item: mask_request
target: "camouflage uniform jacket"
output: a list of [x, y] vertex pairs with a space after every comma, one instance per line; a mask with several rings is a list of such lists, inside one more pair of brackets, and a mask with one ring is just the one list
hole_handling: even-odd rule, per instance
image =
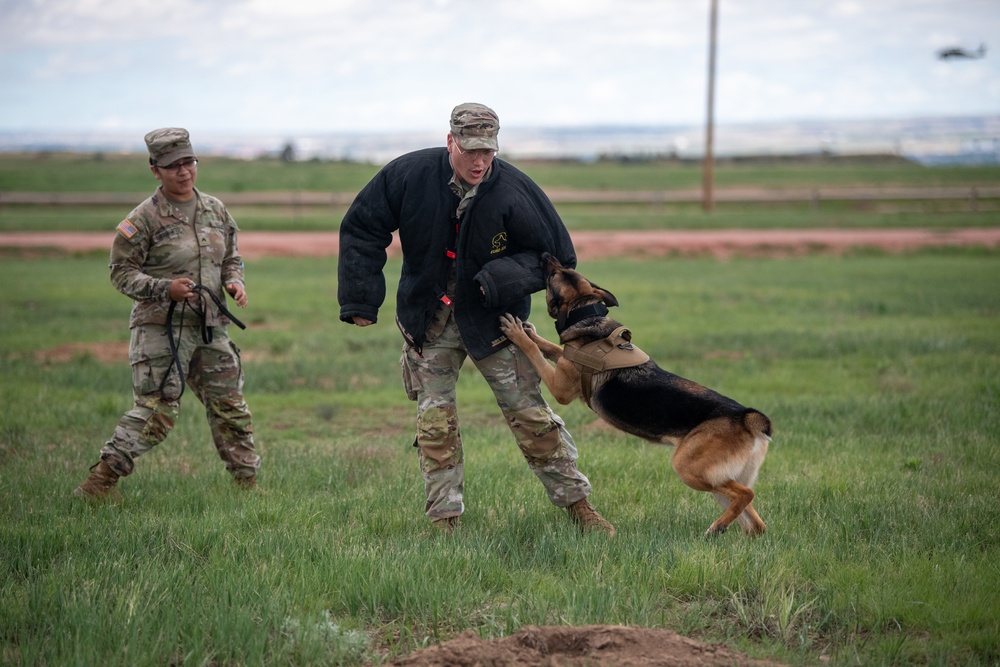
[[[404, 337], [420, 354], [428, 327], [447, 288], [454, 261], [456, 285], [453, 310], [466, 349], [474, 359], [481, 360], [511, 344], [499, 329], [500, 317], [505, 311], [527, 320], [532, 293], [545, 288], [540, 256], [548, 251], [566, 266], [576, 266], [576, 255], [568, 231], [547, 196], [528, 176], [501, 159], [494, 159], [490, 179], [482, 181], [460, 220], [456, 217], [459, 198], [448, 185], [454, 174], [446, 147], [423, 149], [402, 156], [385, 165], [357, 196], [341, 222], [338, 291], [341, 321], [350, 322], [355, 315], [375, 322], [387, 290], [383, 270], [394, 231], [398, 233], [403, 253], [401, 274], [397, 290], [396, 321]], [[482, 296], [480, 279], [493, 266], [509, 270], [515, 278], [503, 280], [506, 287], [493, 303]]]
[[[195, 220], [191, 221], [169, 201], [159, 187], [154, 194], [139, 205], [118, 225], [110, 256], [111, 280], [116, 289], [134, 300], [130, 321], [130, 328], [145, 324], [165, 324], [170, 303], [169, 288], [173, 279], [188, 278], [206, 287], [224, 303], [226, 296], [223, 285], [234, 282], [243, 284], [243, 263], [238, 251], [236, 223], [220, 200], [195, 190], [196, 204]], [[213, 326], [228, 324], [229, 319], [220, 314], [211, 301], [207, 300], [206, 325]], [[176, 308], [175, 319], [180, 316], [181, 308]]]

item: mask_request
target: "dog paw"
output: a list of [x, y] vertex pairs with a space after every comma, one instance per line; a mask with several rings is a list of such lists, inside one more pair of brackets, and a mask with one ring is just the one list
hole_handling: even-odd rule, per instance
[[508, 313], [506, 313], [500, 316], [500, 328], [503, 333], [509, 336], [514, 332], [520, 330], [521, 328], [519, 319]]
[[713, 524], [703, 535], [707, 538], [712, 538], [721, 535], [726, 532], [728, 526], [724, 525], [718, 525]]
[[516, 343], [524, 344], [528, 342], [529, 338], [525, 332], [525, 324], [517, 317], [508, 313], [500, 316], [500, 330], [509, 338]]

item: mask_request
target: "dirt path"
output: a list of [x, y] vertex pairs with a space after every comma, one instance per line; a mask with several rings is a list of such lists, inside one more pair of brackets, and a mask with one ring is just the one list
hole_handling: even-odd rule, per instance
[[[845, 229], [665, 231], [577, 231], [572, 235], [580, 260], [617, 256], [711, 255], [718, 258], [739, 255], [786, 256], [817, 252], [839, 253], [855, 248], [870, 247], [896, 253], [936, 246], [974, 246], [994, 248], [1000, 246], [1000, 228], [965, 228], [943, 231], [920, 229]], [[240, 253], [248, 259], [270, 256], [336, 256], [339, 246], [337, 232], [249, 232], [240, 233]], [[87, 252], [109, 250], [114, 232], [9, 232], [0, 234], [0, 247], [33, 251]], [[390, 247], [390, 254], [398, 255], [398, 241]]]

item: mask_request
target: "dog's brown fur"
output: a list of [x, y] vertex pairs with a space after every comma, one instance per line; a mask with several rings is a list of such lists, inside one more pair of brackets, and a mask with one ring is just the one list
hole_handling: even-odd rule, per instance
[[[694, 382], [665, 371], [650, 360], [637, 366], [595, 372], [592, 377], [590, 406], [602, 419], [619, 429], [655, 443], [675, 445], [671, 464], [682, 481], [694, 490], [711, 492], [726, 511], [706, 530], [706, 535], [721, 534], [737, 519], [746, 534], [759, 536], [767, 527], [753, 508], [753, 487], [772, 434], [772, 424], [766, 415]], [[620, 324], [607, 316], [596, 314], [572, 323], [572, 311], [598, 304], [618, 306], [615, 296], [586, 279], [578, 271], [562, 266], [556, 258], [546, 255], [543, 259], [546, 271], [546, 302], [549, 315], [556, 320], [562, 345], [581, 345], [608, 337]], [[501, 329], [529, 359], [554, 398], [563, 405], [581, 396], [581, 372], [563, 353], [563, 348], [540, 337], [533, 325], [508, 314], [501, 317]]]

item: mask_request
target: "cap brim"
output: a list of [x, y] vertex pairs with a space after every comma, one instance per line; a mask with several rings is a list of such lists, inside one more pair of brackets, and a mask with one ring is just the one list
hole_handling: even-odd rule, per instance
[[190, 148], [182, 148], [170, 153], [165, 154], [156, 160], [156, 164], [164, 167], [169, 166], [178, 160], [185, 158], [192, 158], [196, 157], [192, 149]]
[[488, 149], [498, 151], [498, 141], [496, 137], [472, 136], [457, 136], [455, 138], [459, 145], [464, 150]]

